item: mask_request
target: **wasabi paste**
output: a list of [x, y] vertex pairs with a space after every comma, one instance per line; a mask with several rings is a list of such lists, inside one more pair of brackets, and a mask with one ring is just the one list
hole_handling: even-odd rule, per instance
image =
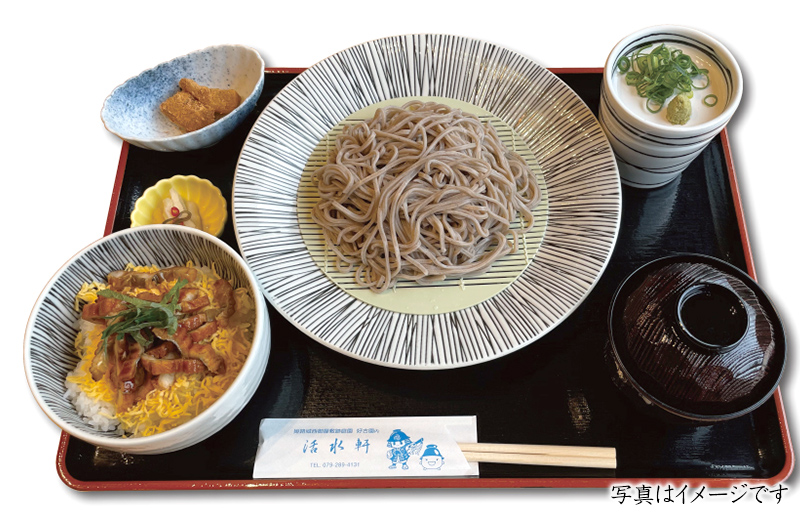
[[674, 97], [669, 103], [667, 107], [666, 119], [672, 124], [683, 125], [687, 123], [691, 117], [692, 111], [691, 101], [688, 95], [682, 93]]

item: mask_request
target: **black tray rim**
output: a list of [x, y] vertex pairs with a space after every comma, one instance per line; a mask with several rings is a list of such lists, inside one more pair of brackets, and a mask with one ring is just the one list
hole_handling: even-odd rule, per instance
[[[480, 478], [398, 479], [373, 478], [361, 479], [248, 479], [244, 480], [96, 481], [84, 481], [74, 478], [68, 470], [66, 456], [71, 436], [62, 430], [57, 450], [56, 469], [61, 481], [70, 488], [79, 491], [217, 490], [242, 489], [438, 489], [478, 488], [495, 489], [520, 488], [609, 488], [614, 485], [632, 484], [664, 485], [679, 482], [684, 485], [723, 488], [742, 483], [759, 483], [770, 486], [786, 480], [794, 470], [795, 458], [781, 393], [779, 385], [771, 398], [774, 402], [780, 427], [782, 444], [785, 454], [785, 463], [779, 472], [772, 476], [760, 479], [730, 478], [660, 478], [625, 479], [614, 477], [580, 478]], [[757, 282], [752, 250], [747, 231], [742, 202], [735, 171], [727, 128], [723, 128], [720, 135], [746, 264], [746, 273]], [[104, 236], [112, 233], [130, 145], [123, 141], [115, 180], [110, 201]], [[552, 74], [603, 74], [602, 67], [585, 68], [547, 68]], [[267, 67], [264, 74], [299, 74], [307, 69], [300, 67]]]

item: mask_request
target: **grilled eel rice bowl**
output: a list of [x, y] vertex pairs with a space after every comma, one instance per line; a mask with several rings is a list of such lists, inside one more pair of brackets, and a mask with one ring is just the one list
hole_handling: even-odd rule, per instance
[[245, 288], [234, 289], [229, 281], [219, 276], [212, 268], [190, 265], [166, 268], [131, 266], [108, 274], [107, 283], [86, 283], [76, 297], [76, 309], [81, 312], [81, 329], [74, 342], [80, 362], [66, 378], [67, 395], [87, 423], [99, 431], [116, 431], [124, 436], [147, 436], [169, 430], [186, 422], [208, 408], [233, 382], [247, 358], [252, 343], [256, 309], [252, 297]]

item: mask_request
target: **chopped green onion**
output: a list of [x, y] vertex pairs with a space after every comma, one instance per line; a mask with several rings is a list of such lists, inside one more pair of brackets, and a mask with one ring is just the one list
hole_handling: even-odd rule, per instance
[[697, 90], [702, 90], [708, 87], [710, 83], [710, 80], [708, 76], [708, 71], [705, 69], [699, 69], [698, 71], [698, 75], [703, 75], [706, 79], [705, 84], [701, 84], [700, 86], [696, 85], [692, 81], [692, 87]]
[[685, 70], [691, 70], [694, 66], [693, 62], [689, 56], [681, 52], [676, 55], [675, 62], [678, 66]]
[[714, 94], [709, 94], [703, 98], [703, 103], [707, 106], [712, 107], [716, 105], [718, 101], [718, 97]]
[[[651, 99], [648, 99], [646, 103], [646, 107], [648, 111], [652, 113], [656, 113], [660, 111], [663, 106], [663, 101], [659, 102], [656, 102]], [[651, 107], [651, 103], [657, 103], [656, 107]]]
[[[646, 106], [647, 110], [653, 113], [659, 112], [663, 107], [668, 99], [675, 94], [676, 90], [680, 93], [685, 93], [691, 97], [692, 91], [706, 89], [710, 83], [707, 69], [699, 69], [689, 55], [685, 54], [679, 49], [670, 49], [663, 43], [648, 53], [641, 52], [654, 44], [646, 44], [635, 49], [627, 56], [620, 57], [617, 62], [617, 67], [620, 73], [625, 75], [626, 84], [635, 88], [639, 96], [647, 99]], [[694, 83], [699, 75], [700, 83]]]

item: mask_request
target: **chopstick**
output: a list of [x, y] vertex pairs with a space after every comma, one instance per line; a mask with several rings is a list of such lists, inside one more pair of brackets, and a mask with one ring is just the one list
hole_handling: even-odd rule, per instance
[[458, 445], [468, 462], [489, 462], [496, 463], [578, 467], [616, 469], [616, 448], [598, 447], [539, 445], [502, 444], [479, 443], [459, 443]]

